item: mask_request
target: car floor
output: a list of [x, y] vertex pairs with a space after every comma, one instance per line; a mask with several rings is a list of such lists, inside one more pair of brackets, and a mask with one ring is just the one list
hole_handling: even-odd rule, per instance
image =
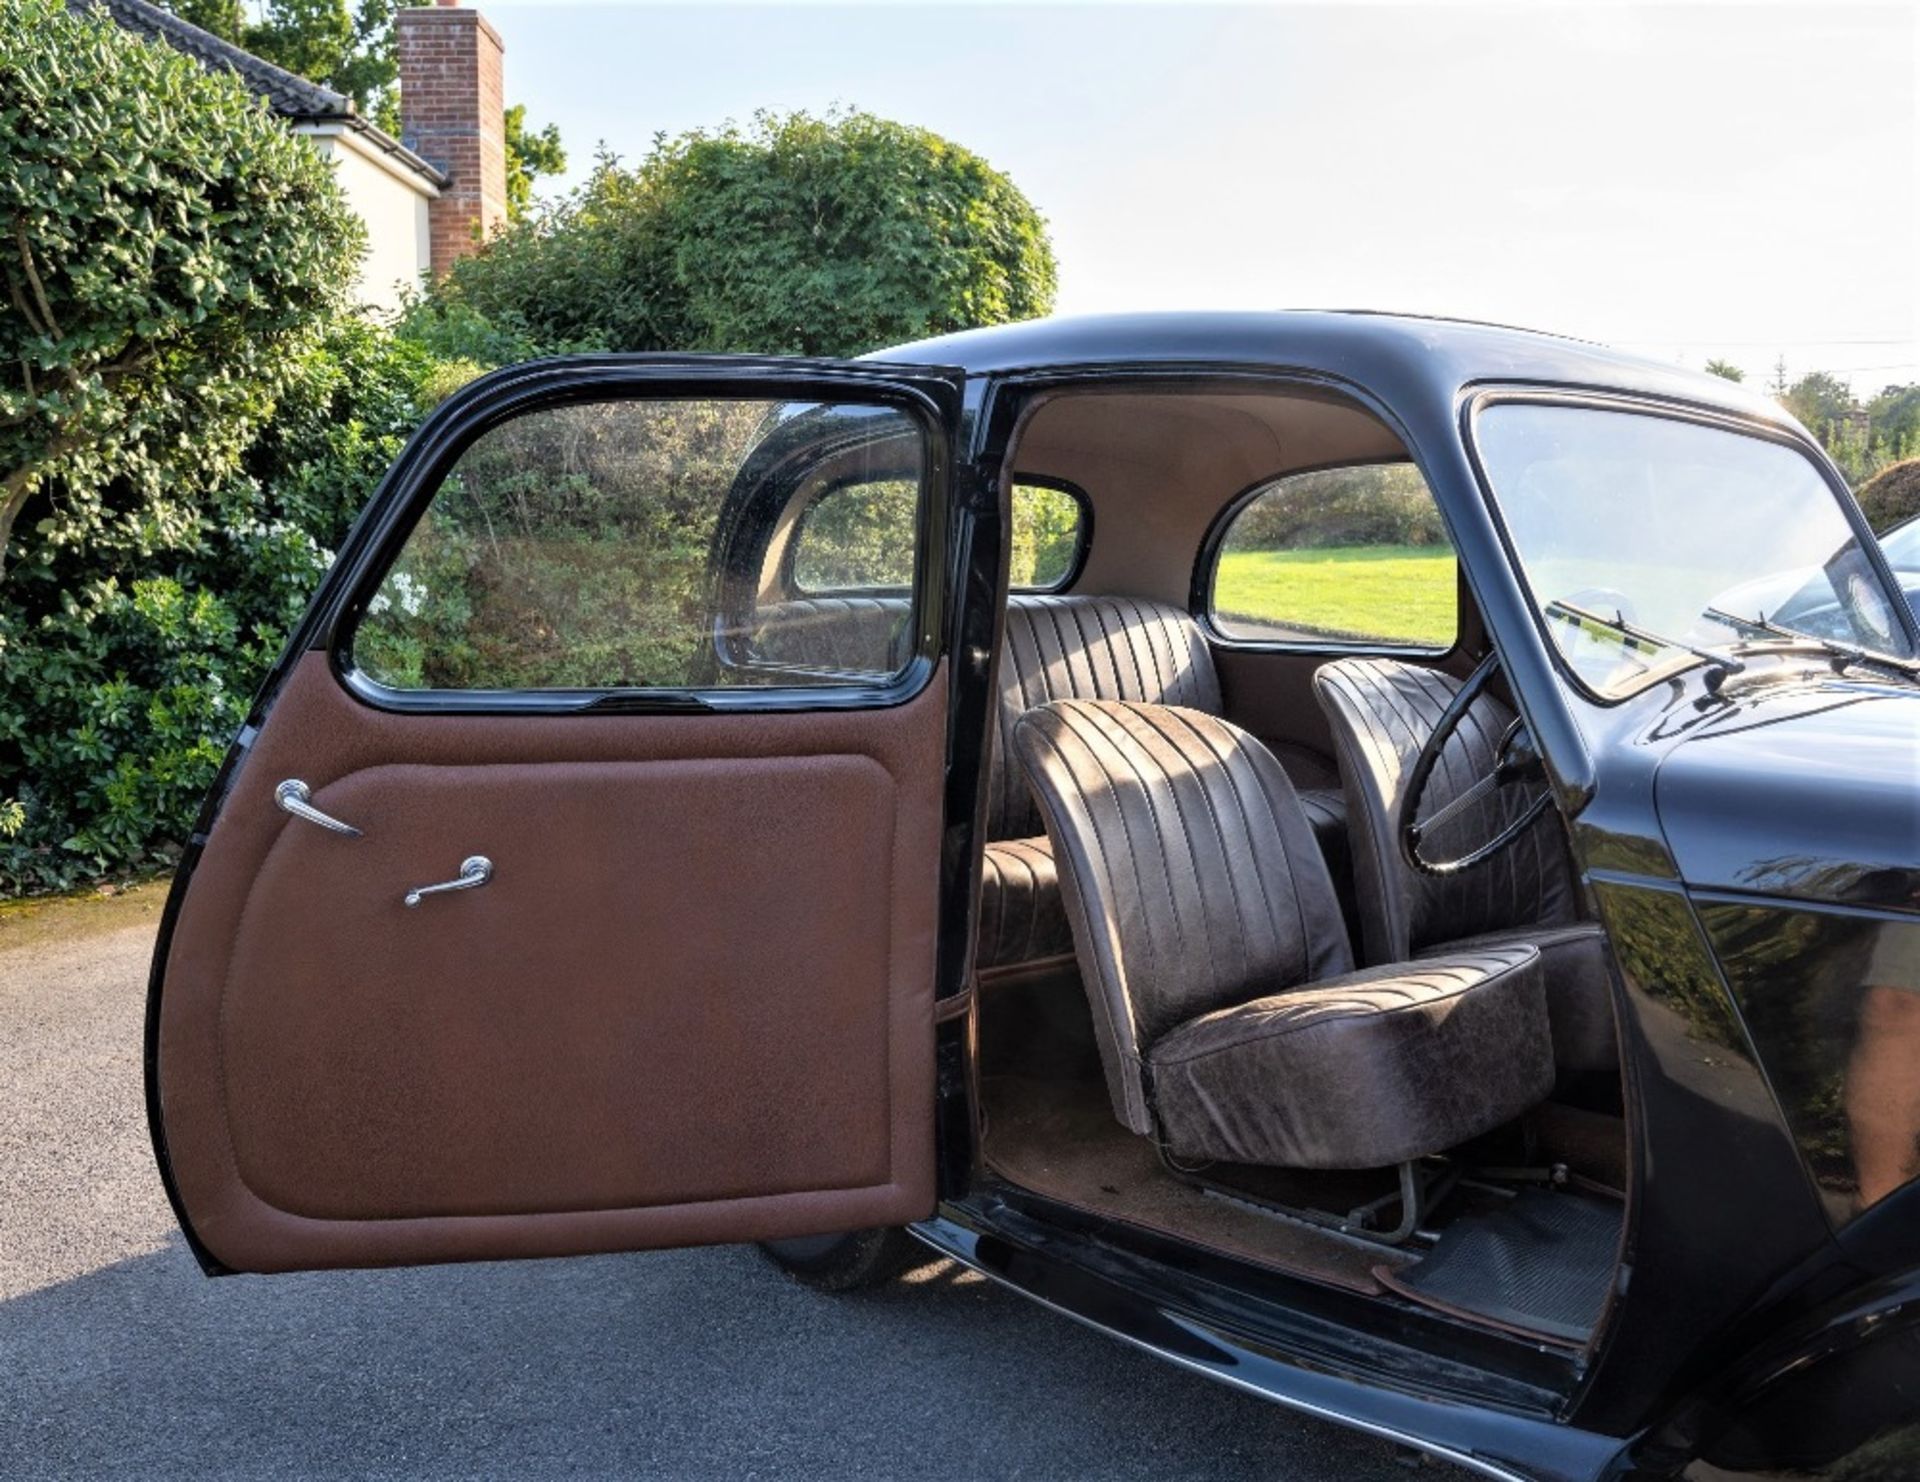
[[[1125, 1129], [1113, 1114], [1077, 972], [1066, 962], [982, 986], [980, 1008], [982, 1154], [990, 1169], [1014, 1185], [1084, 1211], [1204, 1246], [1231, 1257], [1355, 1292], [1395, 1296], [1495, 1328], [1568, 1346], [1583, 1343], [1598, 1319], [1614, 1269], [1626, 1173], [1624, 1127], [1619, 1118], [1550, 1103], [1530, 1119], [1533, 1142], [1525, 1161], [1533, 1166], [1566, 1163], [1578, 1191], [1560, 1193], [1538, 1188], [1454, 1196], [1435, 1241], [1390, 1248], [1260, 1206], [1267, 1203], [1339, 1213], [1394, 1190], [1394, 1170], [1333, 1173], [1218, 1167], [1207, 1170], [1204, 1184], [1177, 1176], [1162, 1164], [1151, 1142]], [[1519, 1162], [1504, 1148], [1489, 1148], [1486, 1161]]]
[[1116, 1121], [1103, 1082], [1008, 1075], [985, 1077], [981, 1088], [987, 1123], [983, 1149], [987, 1163], [1008, 1182], [1104, 1217], [1192, 1241], [1244, 1260], [1372, 1295], [1384, 1290], [1374, 1270], [1414, 1264], [1418, 1257], [1217, 1197], [1166, 1172], [1149, 1141], [1130, 1132]]

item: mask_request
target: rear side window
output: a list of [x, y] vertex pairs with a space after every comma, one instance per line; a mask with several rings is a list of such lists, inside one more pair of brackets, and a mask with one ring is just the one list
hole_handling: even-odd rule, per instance
[[[910, 589], [922, 527], [925, 433], [909, 412], [883, 407], [684, 397], [571, 402], [527, 411], [482, 433], [451, 467], [368, 606], [352, 640], [353, 663], [368, 679], [401, 690], [677, 689], [718, 686], [870, 683], [902, 673], [911, 655]], [[821, 576], [900, 588], [885, 622], [827, 624], [811, 636], [806, 664], [716, 664], [715, 644], [751, 645], [771, 620], [795, 620], [729, 600], [718, 553], [738, 511], [794, 498], [828, 457], [840, 478], [870, 490], [866, 507], [840, 529]], [[863, 463], [885, 470], [886, 478], [860, 477]]]
[[[794, 544], [792, 583], [799, 595], [875, 594], [905, 590], [912, 582], [913, 522], [917, 485], [907, 481], [888, 479], [839, 484], [818, 498], [803, 517]], [[1012, 490], [1012, 543], [1009, 583], [1014, 591], [1052, 591], [1063, 585], [1079, 567], [1087, 531], [1085, 497], [1068, 485], [1051, 482], [1016, 482]]]
[[1457, 566], [1438, 508], [1422, 476], [1411, 463], [1389, 463], [1308, 472], [1281, 477], [1257, 489], [1238, 506], [1217, 543], [1208, 589], [1208, 613], [1223, 638], [1253, 642], [1347, 645], [1372, 649], [1446, 650], [1454, 644], [1457, 626]]
[[1080, 566], [1088, 533], [1086, 498], [1079, 491], [1063, 483], [1015, 481], [1011, 491], [1012, 543], [1009, 584], [1013, 591], [1045, 592], [1064, 586]]
[[907, 590], [913, 579], [914, 519], [919, 490], [917, 482], [901, 479], [875, 479], [838, 484], [814, 502], [802, 519], [795, 543], [792, 572], [794, 585], [803, 594]]

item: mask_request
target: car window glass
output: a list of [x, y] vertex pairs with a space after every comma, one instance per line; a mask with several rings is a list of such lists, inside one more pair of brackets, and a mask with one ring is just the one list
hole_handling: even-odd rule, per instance
[[[912, 581], [912, 511], [918, 485], [894, 478], [836, 485], [809, 506], [796, 536], [792, 572], [794, 586], [800, 593], [814, 595], [903, 591]], [[1012, 543], [1009, 584], [1014, 591], [1045, 591], [1057, 589], [1077, 566], [1085, 533], [1085, 506], [1077, 493], [1061, 485], [1016, 482], [1012, 489]]]
[[913, 581], [914, 511], [919, 491], [917, 481], [890, 478], [861, 480], [838, 484], [811, 505], [804, 516], [795, 543], [792, 580], [803, 593], [905, 590]]
[[[1887, 594], [1864, 555], [1834, 492], [1808, 457], [1784, 443], [1692, 421], [1617, 410], [1515, 402], [1491, 405], [1475, 421], [1477, 446], [1535, 602], [1574, 672], [1599, 694], [1630, 694], [1690, 657], [1681, 644], [1711, 650], [1762, 636], [1756, 625], [1766, 622], [1903, 656], [1908, 650]], [[1625, 641], [1597, 619], [1624, 621], [1662, 641]]]
[[1219, 540], [1210, 586], [1209, 611], [1213, 626], [1228, 639], [1437, 650], [1451, 648], [1457, 627], [1457, 566], [1440, 514], [1423, 477], [1412, 464], [1398, 462], [1290, 474], [1265, 485], [1242, 503]]
[[1058, 589], [1078, 567], [1087, 535], [1086, 508], [1082, 495], [1062, 485], [1015, 482], [1011, 491], [1012, 539], [1009, 585], [1014, 591], [1048, 591]]
[[1915, 518], [1880, 537], [1881, 545], [1890, 565], [1900, 571], [1920, 571], [1920, 518]]
[[[924, 440], [918, 424], [902, 410], [708, 397], [574, 402], [526, 412], [485, 432], [458, 457], [369, 604], [351, 644], [354, 663], [370, 680], [397, 689], [496, 690], [642, 688], [866, 682], [900, 673], [909, 655], [909, 589], [919, 537]], [[753, 662], [762, 634], [818, 615], [759, 609], [752, 579], [741, 602], [722, 578], [740, 555], [726, 544], [735, 529], [753, 532], [755, 511], [784, 508], [824, 459], [839, 479], [868, 489], [872, 497], [842, 531], [835, 577], [851, 572], [900, 589], [887, 621], [811, 627], [802, 662], [792, 644], [777, 665]], [[879, 567], [861, 566], [869, 551], [884, 552]], [[731, 637], [741, 662], [722, 661]], [[861, 477], [866, 464], [886, 477]]]

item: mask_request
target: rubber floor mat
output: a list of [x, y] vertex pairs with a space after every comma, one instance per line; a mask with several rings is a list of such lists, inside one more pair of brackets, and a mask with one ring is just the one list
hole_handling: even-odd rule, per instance
[[1393, 1290], [1434, 1307], [1484, 1319], [1504, 1327], [1574, 1345], [1586, 1344], [1600, 1315], [1615, 1271], [1624, 1206], [1614, 1200], [1528, 1187], [1499, 1207], [1460, 1216], [1444, 1229], [1439, 1240], [1414, 1268], [1375, 1274]]

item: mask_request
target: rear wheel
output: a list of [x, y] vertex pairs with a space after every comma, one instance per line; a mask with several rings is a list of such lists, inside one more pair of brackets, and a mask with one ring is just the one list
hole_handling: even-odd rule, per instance
[[761, 1249], [775, 1265], [803, 1284], [825, 1292], [844, 1292], [880, 1285], [908, 1269], [933, 1259], [933, 1253], [900, 1227], [866, 1229], [847, 1233], [762, 1242]]

